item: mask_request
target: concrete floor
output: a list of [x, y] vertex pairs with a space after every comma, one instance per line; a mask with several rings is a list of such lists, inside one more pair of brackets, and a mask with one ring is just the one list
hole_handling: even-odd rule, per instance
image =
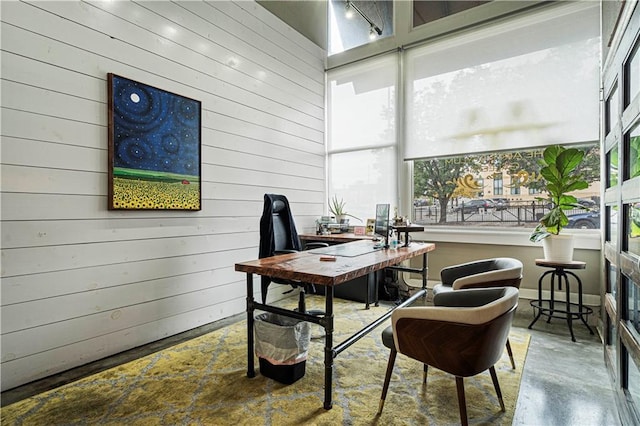
[[[590, 335], [585, 326], [579, 323], [574, 323], [574, 331], [577, 341], [572, 343], [566, 321], [555, 319], [549, 324], [541, 318], [530, 331], [526, 329], [532, 318], [521, 303], [523, 313], [519, 307], [513, 326], [523, 328], [530, 333], [531, 338], [523, 374], [513, 425], [552, 426], [556, 425], [611, 426], [621, 425], [616, 409], [611, 382], [603, 360], [603, 348], [598, 335]], [[172, 337], [26, 385], [1, 393], [1, 404], [4, 406], [55, 387], [145, 355], [244, 318], [244, 314]]]
[[[591, 336], [585, 326], [579, 321], [574, 321], [573, 326], [576, 342], [572, 342], [566, 321], [559, 319], [552, 319], [550, 325], [541, 317], [529, 331], [531, 338], [526, 359], [513, 425], [549, 426], [560, 425], [601, 426], [614, 426], [622, 424], [618, 415], [611, 380], [604, 362], [603, 346], [596, 329], [592, 326], [595, 334]], [[519, 313], [512, 326], [526, 329], [533, 318], [532, 314]]]

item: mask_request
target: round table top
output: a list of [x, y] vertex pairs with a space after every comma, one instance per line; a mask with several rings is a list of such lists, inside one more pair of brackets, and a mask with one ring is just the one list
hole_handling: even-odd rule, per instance
[[535, 259], [536, 266], [550, 267], [554, 268], [575, 269], [586, 269], [586, 262], [580, 261], [575, 261], [575, 260], [568, 262], [563, 262], [551, 261], [544, 259]]

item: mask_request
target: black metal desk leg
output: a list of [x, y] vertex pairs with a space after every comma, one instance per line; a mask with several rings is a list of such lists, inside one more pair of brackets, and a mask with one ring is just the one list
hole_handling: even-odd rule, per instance
[[323, 325], [325, 332], [325, 357], [324, 361], [325, 365], [325, 372], [324, 389], [325, 392], [324, 407], [327, 411], [332, 408], [332, 389], [333, 367], [334, 356], [333, 343], [333, 335], [334, 323], [333, 306], [334, 286], [325, 286], [325, 313]]
[[365, 308], [367, 311], [370, 307], [370, 299], [371, 281], [371, 273], [366, 275], [366, 285], [365, 304]]
[[247, 355], [247, 377], [251, 378], [255, 377], [254, 354], [254, 336], [253, 332], [254, 326], [254, 309], [253, 286], [253, 276], [251, 273], [247, 273], [247, 295], [246, 299], [247, 303], [247, 340], [248, 344]]
[[374, 290], [375, 306], [378, 307], [379, 305], [379, 270], [369, 274], [369, 279], [373, 278], [374, 282]]
[[[427, 253], [423, 253], [423, 257], [422, 262], [423, 262], [422, 269], [422, 289], [427, 289], [428, 268], [428, 257]], [[427, 295], [425, 292], [425, 299]]]

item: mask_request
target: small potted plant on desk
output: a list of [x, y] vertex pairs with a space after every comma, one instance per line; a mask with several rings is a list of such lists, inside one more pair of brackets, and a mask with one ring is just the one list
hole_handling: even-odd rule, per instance
[[588, 184], [583, 178], [582, 174], [575, 172], [586, 154], [577, 148], [565, 148], [561, 146], [555, 145], [546, 148], [540, 161], [541, 167], [540, 174], [546, 180], [545, 188], [548, 194], [548, 198], [537, 198], [550, 203], [551, 209], [539, 221], [539, 223], [530, 236], [530, 241], [535, 242], [542, 241], [545, 260], [557, 262], [571, 262], [573, 255], [573, 234], [560, 234], [561, 230], [570, 222], [564, 211], [575, 209], [587, 209], [578, 202], [577, 198], [567, 193], [577, 190], [588, 188]]
[[343, 230], [348, 230], [348, 224], [349, 220], [347, 216], [360, 220], [360, 219], [350, 214], [345, 211], [345, 206], [346, 204], [343, 199], [339, 199], [335, 194], [329, 202], [329, 208], [330, 212], [334, 215], [337, 223], [341, 225], [340, 229]]

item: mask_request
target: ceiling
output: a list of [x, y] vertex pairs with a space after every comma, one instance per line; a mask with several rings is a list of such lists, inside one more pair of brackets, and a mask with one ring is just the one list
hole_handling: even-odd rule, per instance
[[328, 0], [307, 0], [291, 1], [257, 0], [257, 3], [264, 7], [279, 18], [326, 51], [328, 46], [327, 26], [327, 14]]

